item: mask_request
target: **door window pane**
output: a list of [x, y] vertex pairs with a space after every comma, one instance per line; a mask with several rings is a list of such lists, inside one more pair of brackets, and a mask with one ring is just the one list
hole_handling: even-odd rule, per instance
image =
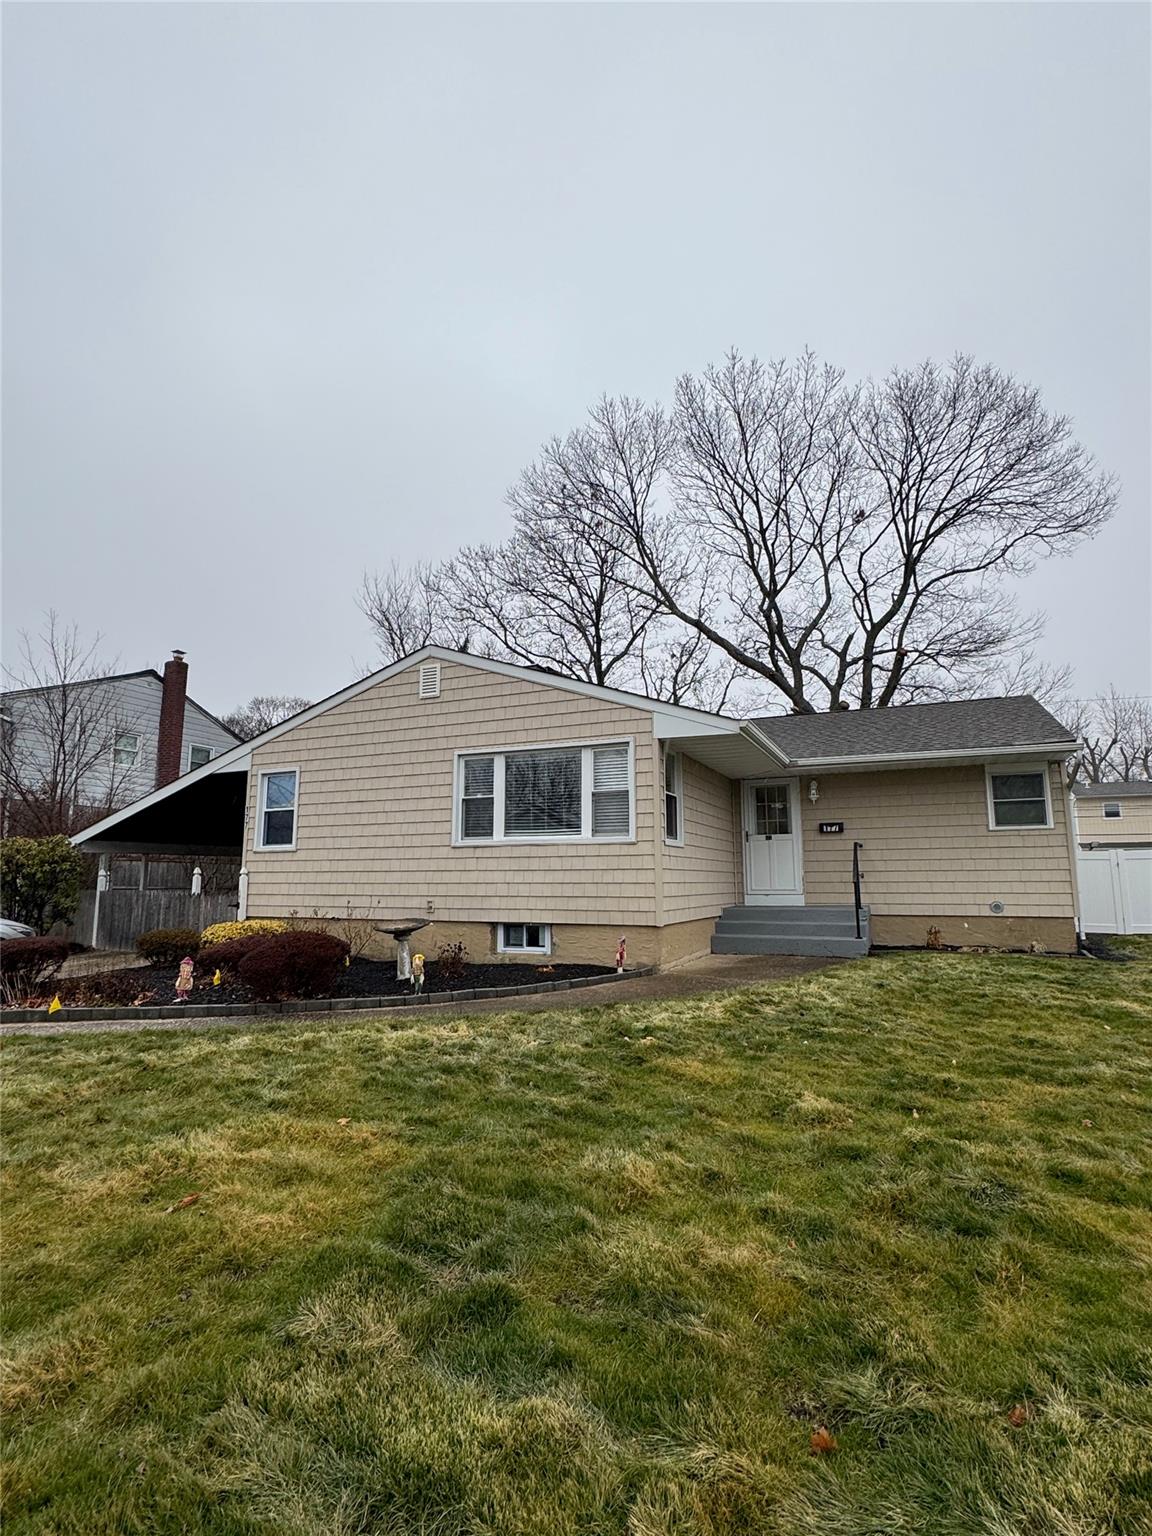
[[754, 788], [756, 833], [760, 836], [787, 835], [791, 830], [789, 789], [787, 785], [759, 785]]

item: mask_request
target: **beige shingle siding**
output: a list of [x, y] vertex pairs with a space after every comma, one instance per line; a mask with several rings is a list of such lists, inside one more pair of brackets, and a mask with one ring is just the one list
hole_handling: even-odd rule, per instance
[[682, 757], [682, 810], [685, 836], [683, 846], [662, 844], [663, 866], [663, 922], [674, 923], [714, 916], [738, 899], [733, 852], [739, 843], [738, 802], [734, 802], [732, 781], [686, 755]]
[[[839, 775], [819, 774], [820, 800], [813, 806], [806, 797], [807, 779], [803, 782], [804, 886], [808, 905], [851, 903], [851, 842], [862, 841], [861, 863], [864, 876], [864, 901], [878, 914], [987, 916], [991, 900], [1004, 901], [1007, 914], [1062, 918], [1073, 916], [1072, 881], [1066, 828], [1067, 803], [1060, 763], [1048, 767], [1054, 824], [1051, 829], [997, 830], [989, 829], [984, 767], [972, 766]], [[820, 835], [818, 822], [839, 820], [845, 822], [844, 834]]]
[[1129, 796], [1117, 801], [1121, 808], [1121, 818], [1108, 820], [1104, 816], [1104, 801], [1096, 798], [1077, 798], [1076, 803], [1076, 820], [1078, 840], [1082, 843], [1152, 843], [1152, 797]]
[[[408, 669], [253, 751], [246, 841], [251, 916], [290, 912], [341, 913], [349, 903], [376, 916], [423, 915], [430, 900], [443, 921], [657, 922], [655, 755], [651, 713], [444, 661], [439, 699], [420, 701], [417, 668]], [[636, 842], [453, 846], [453, 770], [456, 751], [569, 742], [600, 742], [627, 739], [635, 741]], [[295, 852], [254, 851], [258, 774], [281, 766], [300, 768]]]

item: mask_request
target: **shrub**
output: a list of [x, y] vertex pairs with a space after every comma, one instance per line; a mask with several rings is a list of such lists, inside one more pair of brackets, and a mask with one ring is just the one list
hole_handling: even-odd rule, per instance
[[38, 993], [60, 969], [70, 952], [70, 946], [67, 940], [45, 937], [5, 940], [0, 945], [0, 972], [4, 1001], [11, 1003]]
[[462, 942], [441, 944], [438, 949], [436, 960], [438, 978], [444, 982], [451, 984], [462, 980], [470, 963], [470, 956], [466, 945]]
[[264, 1000], [331, 995], [349, 952], [348, 945], [331, 935], [307, 931], [299, 931], [270, 936], [239, 961], [238, 976], [260, 1000]]
[[71, 920], [79, 903], [84, 858], [63, 834], [44, 838], [7, 837], [0, 841], [0, 907], [7, 918], [28, 924], [43, 933], [56, 922]]
[[200, 946], [204, 948], [237, 938], [258, 934], [266, 935], [283, 933], [287, 926], [284, 921], [273, 919], [248, 919], [241, 921], [227, 921], [213, 924], [204, 929], [200, 937]]
[[236, 973], [242, 959], [269, 940], [270, 934], [254, 933], [213, 944], [200, 950], [198, 958], [200, 970], [210, 973], [218, 970]]
[[142, 934], [136, 940], [136, 951], [145, 959], [155, 964], [177, 964], [187, 956], [196, 956], [201, 944], [201, 937], [195, 929], [154, 929]]

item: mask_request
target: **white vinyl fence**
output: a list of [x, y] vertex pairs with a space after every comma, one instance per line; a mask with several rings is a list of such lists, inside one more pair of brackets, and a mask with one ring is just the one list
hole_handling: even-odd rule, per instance
[[1083, 932], [1102, 934], [1152, 934], [1152, 846], [1147, 847], [1080, 849], [1077, 856], [1077, 869], [1081, 908], [1080, 923]]

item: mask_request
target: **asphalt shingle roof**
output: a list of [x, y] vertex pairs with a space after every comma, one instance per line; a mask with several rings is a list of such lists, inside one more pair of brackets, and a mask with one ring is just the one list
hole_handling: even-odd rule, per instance
[[1071, 742], [1074, 736], [1030, 695], [812, 714], [763, 717], [752, 722], [792, 761], [861, 756], [891, 757], [914, 753], [947, 753], [1035, 746]]
[[1129, 781], [1092, 784], [1077, 784], [1073, 786], [1073, 793], [1076, 798], [1105, 800], [1110, 801], [1129, 798], [1152, 797], [1152, 781]]

